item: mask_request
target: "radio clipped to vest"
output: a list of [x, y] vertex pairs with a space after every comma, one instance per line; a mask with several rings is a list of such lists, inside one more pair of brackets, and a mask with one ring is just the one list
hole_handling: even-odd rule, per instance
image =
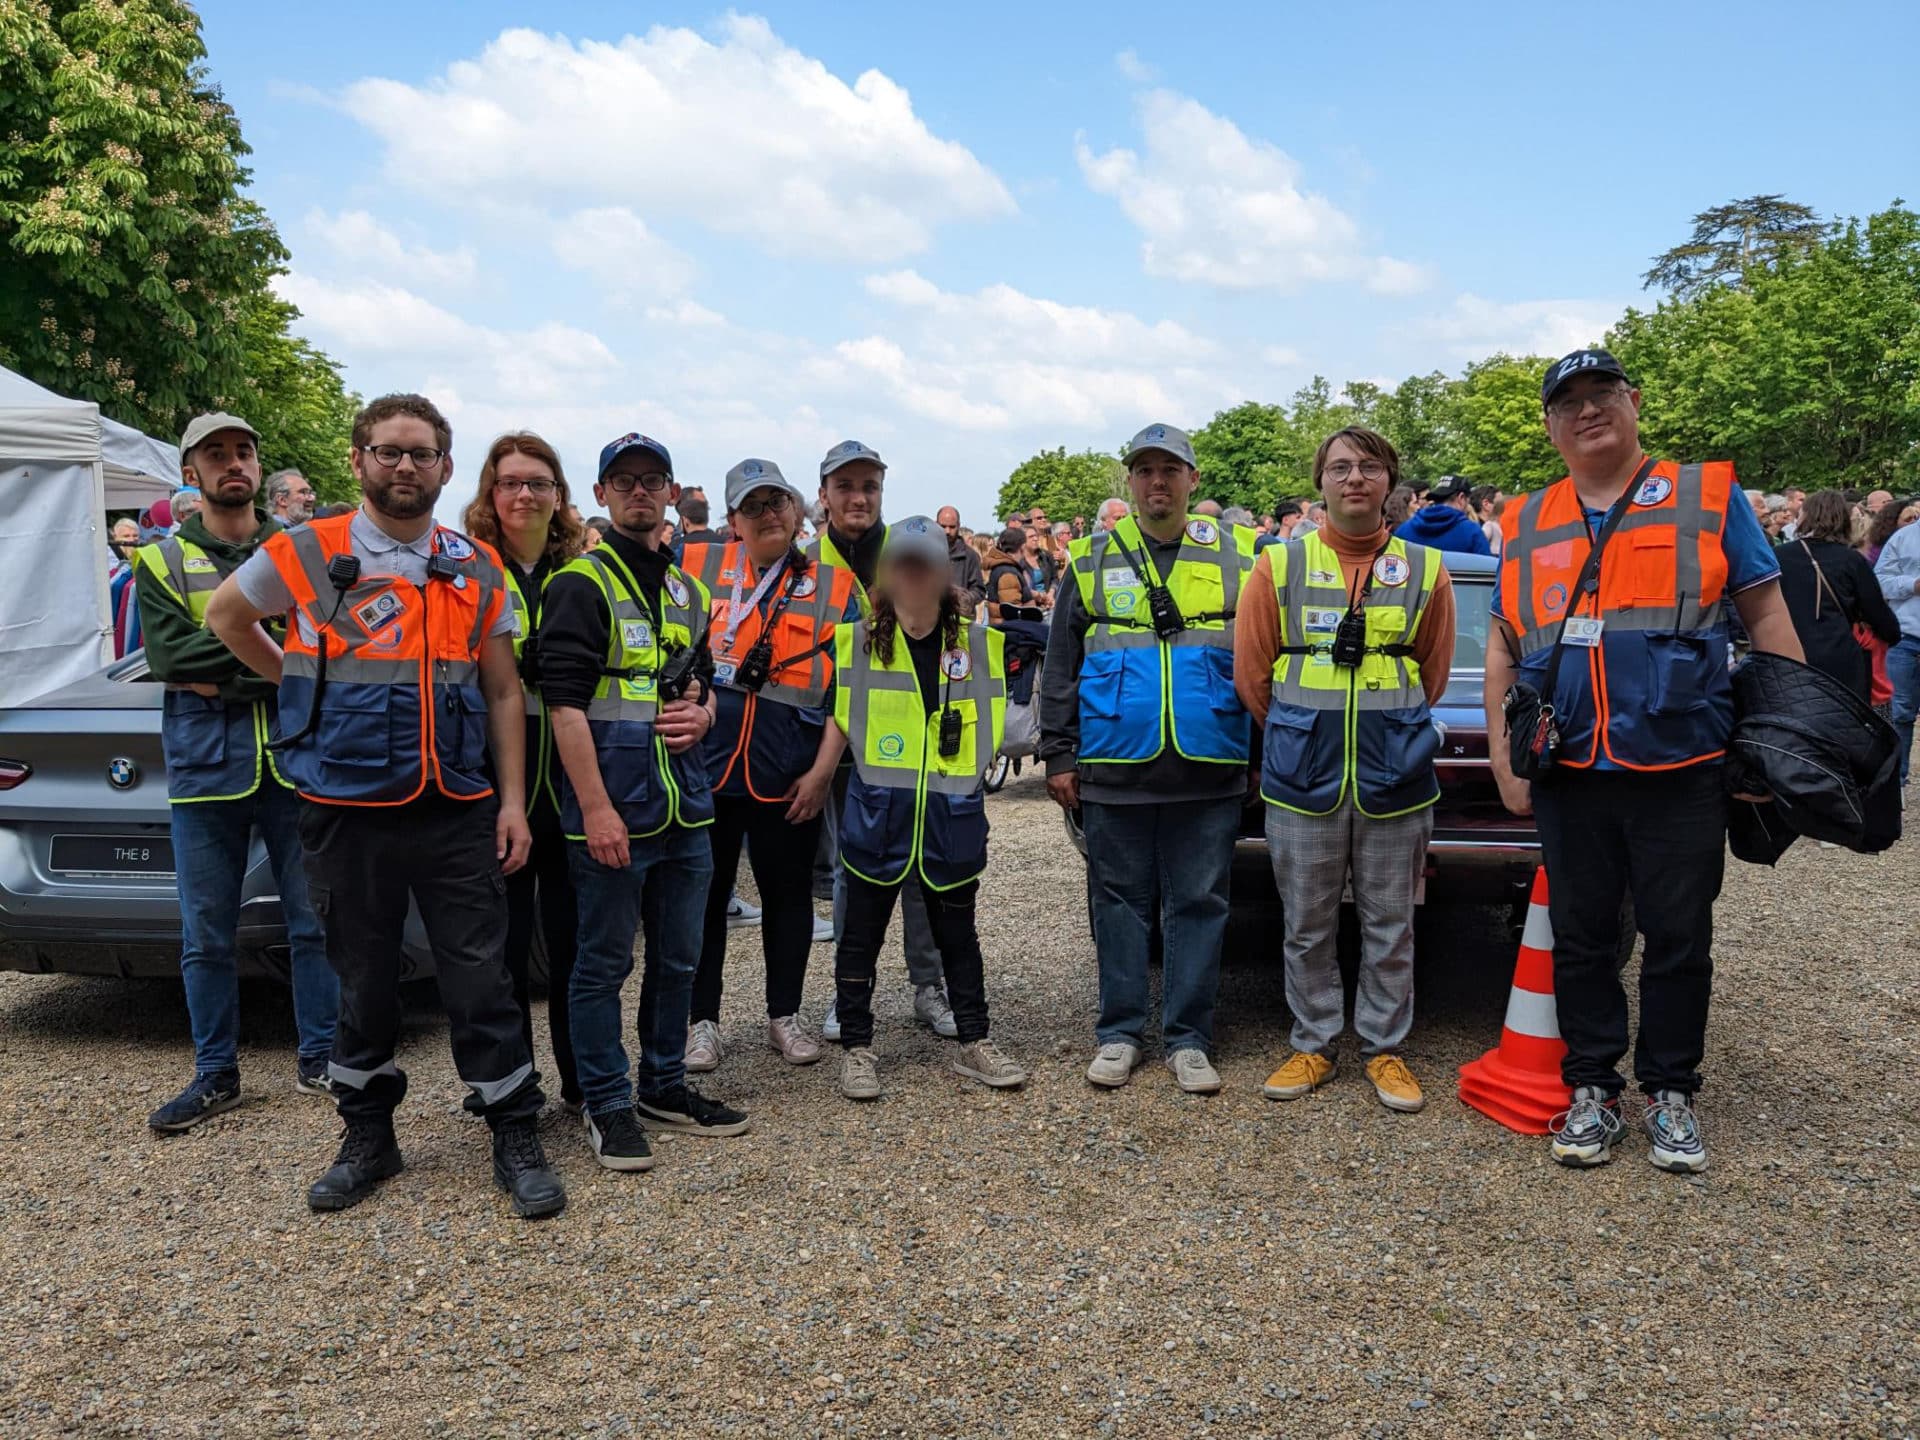
[[682, 646], [670, 654], [666, 664], [661, 667], [657, 679], [658, 696], [662, 704], [672, 703], [685, 697], [697, 680], [701, 686], [701, 701], [705, 698], [712, 670], [711, 656], [702, 647]]
[[336, 617], [347, 593], [359, 579], [361, 571], [361, 558], [351, 553], [340, 553], [330, 557], [327, 566], [327, 577], [337, 595], [326, 623], [319, 627], [316, 638], [318, 652], [312, 698], [305, 721], [296, 733], [268, 742], [269, 751], [279, 751], [289, 748], [305, 740], [313, 734], [319, 723], [326, 684], [329, 649], [328, 640], [329, 628]]
[[960, 752], [963, 729], [963, 722], [960, 712], [949, 704], [943, 707], [941, 718], [938, 744], [941, 757], [950, 760], [956, 758]]

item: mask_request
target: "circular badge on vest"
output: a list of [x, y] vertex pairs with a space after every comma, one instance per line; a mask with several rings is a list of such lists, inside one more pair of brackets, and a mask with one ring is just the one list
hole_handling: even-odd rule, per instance
[[942, 657], [941, 664], [942, 671], [950, 680], [965, 681], [971, 673], [971, 658], [968, 650], [956, 648], [945, 652]]
[[1670, 496], [1673, 490], [1673, 483], [1664, 476], [1651, 476], [1640, 485], [1635, 494], [1633, 503], [1637, 506], [1650, 506], [1660, 504]]
[[1548, 587], [1542, 595], [1542, 609], [1549, 618], [1557, 617], [1563, 613], [1567, 605], [1569, 597], [1568, 589], [1564, 584], [1556, 582]]
[[440, 533], [440, 553], [455, 561], [463, 561], [471, 558], [475, 553], [471, 542], [457, 532], [443, 529]]
[[1410, 564], [1404, 556], [1390, 553], [1377, 556], [1372, 568], [1373, 577], [1376, 583], [1390, 587], [1397, 587], [1407, 582], [1411, 572]]
[[1130, 615], [1134, 610], [1138, 602], [1138, 595], [1130, 590], [1118, 590], [1109, 593], [1106, 598], [1107, 610], [1118, 616]]
[[814, 595], [818, 587], [815, 578], [811, 573], [798, 578], [795, 582], [792, 589], [792, 596], [796, 599], [805, 599]]
[[665, 579], [665, 589], [675, 605], [683, 607], [687, 606], [689, 602], [689, 591], [683, 580], [677, 575], [669, 573]]
[[1218, 537], [1218, 531], [1214, 523], [1206, 519], [1194, 519], [1189, 521], [1186, 530], [1187, 536], [1197, 544], [1212, 545]]
[[905, 745], [904, 737], [897, 733], [888, 733], [878, 738], [877, 749], [882, 758], [889, 760], [898, 760], [904, 755]]

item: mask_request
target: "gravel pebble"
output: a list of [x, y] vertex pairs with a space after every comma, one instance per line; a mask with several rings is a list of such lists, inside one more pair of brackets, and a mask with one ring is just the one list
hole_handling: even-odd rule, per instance
[[[897, 942], [883, 957], [877, 1042], [887, 1096], [858, 1108], [836, 1095], [834, 1061], [795, 1071], [764, 1047], [757, 931], [734, 932], [723, 1026], [734, 1049], [703, 1088], [753, 1112], [754, 1133], [733, 1142], [666, 1136], [648, 1176], [603, 1173], [556, 1101], [545, 1138], [570, 1188], [568, 1212], [546, 1225], [516, 1221], [490, 1182], [484, 1129], [462, 1113], [441, 1017], [424, 1001], [409, 1013], [403, 1060], [414, 1086], [398, 1122], [408, 1170], [353, 1212], [316, 1218], [302, 1198], [336, 1143], [331, 1107], [293, 1092], [292, 1018], [282, 990], [246, 987], [242, 1067], [252, 1102], [184, 1137], [154, 1138], [142, 1118], [191, 1071], [191, 1048], [177, 984], [0, 974], [0, 1432], [92, 1436], [700, 1436], [1911, 1435], [1920, 1419], [1920, 1172], [1913, 1139], [1920, 1004], [1920, 873], [1912, 840], [1877, 860], [1799, 845], [1773, 873], [1733, 864], [1719, 912], [1719, 970], [1702, 1107], [1714, 1169], [1690, 1180], [1654, 1172], [1636, 1135], [1605, 1170], [1575, 1174], [1453, 1100], [1453, 1070], [1497, 1039], [1512, 963], [1502, 915], [1438, 908], [1423, 921], [1420, 1011], [1407, 1056], [1435, 1102], [1413, 1117], [1376, 1104], [1350, 1048], [1330, 1089], [1284, 1108], [1258, 1094], [1287, 1033], [1273, 929], [1241, 926], [1220, 996], [1219, 1097], [1183, 1097], [1156, 1063], [1114, 1094], [1083, 1082], [1097, 989], [1078, 860], [1031, 771], [993, 802], [993, 860], [981, 907], [997, 1039], [1033, 1070], [1027, 1091], [992, 1094], [946, 1071], [946, 1045], [914, 1025]], [[816, 946], [807, 991], [816, 1018], [830, 991], [830, 950]]]

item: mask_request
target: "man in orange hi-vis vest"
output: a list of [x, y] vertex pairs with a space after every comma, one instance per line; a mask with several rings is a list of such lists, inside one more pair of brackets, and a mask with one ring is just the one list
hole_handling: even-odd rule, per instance
[[[346, 1131], [335, 1163], [307, 1192], [313, 1210], [338, 1210], [357, 1203], [403, 1166], [391, 1121], [407, 1082], [394, 1060], [401, 1019], [402, 935], [411, 898], [428, 932], [458, 1071], [493, 1129], [494, 1177], [521, 1216], [549, 1215], [565, 1207], [565, 1189], [548, 1165], [535, 1129], [543, 1101], [505, 959], [505, 874], [525, 865], [530, 841], [524, 803], [524, 705], [511, 639], [513, 621], [499, 558], [488, 546], [433, 521], [433, 507], [451, 471], [451, 429], [433, 403], [418, 395], [388, 395], [365, 407], [353, 422], [351, 462], [365, 499], [359, 511], [277, 533], [222, 585], [208, 606], [208, 624], [245, 664], [279, 685], [278, 766], [302, 798], [301, 833], [313, 905], [325, 923], [327, 956], [341, 983], [341, 1014], [329, 1067]], [[287, 616], [285, 651], [260, 626], [270, 616]]]

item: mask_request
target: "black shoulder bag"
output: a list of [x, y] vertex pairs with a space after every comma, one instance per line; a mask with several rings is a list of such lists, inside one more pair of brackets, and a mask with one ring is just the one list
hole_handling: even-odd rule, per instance
[[1516, 678], [1503, 699], [1503, 711], [1507, 725], [1511, 768], [1516, 778], [1531, 782], [1543, 777], [1556, 766], [1562, 742], [1552, 701], [1565, 649], [1566, 626], [1584, 598], [1598, 593], [1600, 561], [1605, 546], [1656, 462], [1648, 456], [1610, 510], [1590, 548], [1590, 552], [1559, 627], [1543, 681], [1543, 692]]

